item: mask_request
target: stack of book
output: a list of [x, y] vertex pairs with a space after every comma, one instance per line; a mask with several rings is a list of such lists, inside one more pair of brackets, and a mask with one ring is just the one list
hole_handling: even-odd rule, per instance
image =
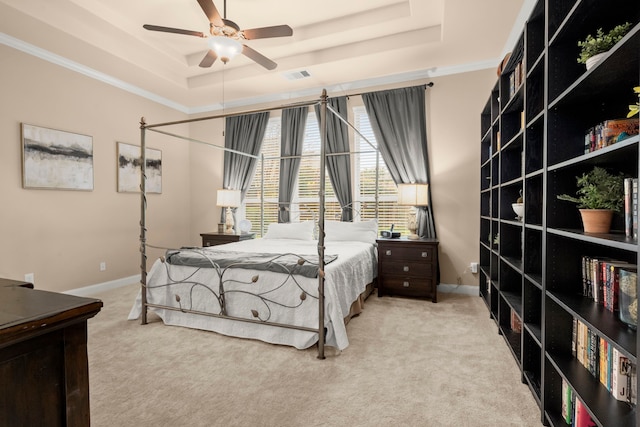
[[639, 121], [636, 119], [617, 119], [613, 120], [608, 120], [589, 129], [585, 135], [585, 153], [592, 152], [606, 147], [639, 133]]
[[515, 93], [518, 89], [524, 80], [524, 67], [522, 62], [518, 62], [515, 67], [513, 72], [509, 76], [509, 97], [511, 98]]
[[637, 269], [637, 265], [614, 259], [603, 257], [598, 257], [582, 256], [582, 295], [592, 299], [597, 303], [602, 305], [608, 310], [613, 313], [618, 312], [619, 308], [619, 292], [620, 274], [622, 270], [635, 272]]
[[573, 323], [572, 354], [584, 368], [588, 370], [616, 399], [633, 405], [637, 405], [636, 386], [636, 365], [605, 339], [600, 337], [579, 320], [574, 318]]

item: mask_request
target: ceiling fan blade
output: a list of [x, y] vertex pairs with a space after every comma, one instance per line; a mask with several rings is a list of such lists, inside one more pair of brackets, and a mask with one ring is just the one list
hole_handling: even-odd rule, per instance
[[261, 27], [263, 28], [246, 29], [242, 31], [245, 37], [245, 39], [249, 40], [265, 38], [282, 37], [292, 36], [293, 32], [292, 28], [287, 25], [277, 25], [279, 26]]
[[148, 30], [155, 31], [173, 33], [187, 35], [195, 36], [204, 38], [205, 37], [204, 33], [195, 31], [166, 27], [146, 24], [142, 27]]
[[277, 66], [277, 64], [268, 58], [246, 45], [243, 45], [242, 53], [246, 56], [265, 68], [269, 70], [274, 70]]
[[219, 13], [215, 5], [212, 0], [197, 0], [205, 14], [208, 18], [211, 23], [219, 27], [225, 26]]
[[216, 61], [217, 57], [216, 53], [212, 50], [209, 50], [205, 56], [201, 61], [199, 65], [200, 67], [207, 68], [212, 66], [215, 61]]

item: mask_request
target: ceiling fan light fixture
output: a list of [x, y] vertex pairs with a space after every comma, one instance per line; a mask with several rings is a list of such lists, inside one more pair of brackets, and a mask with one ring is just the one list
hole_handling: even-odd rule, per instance
[[222, 36], [212, 36], [214, 37], [209, 37], [208, 42], [209, 48], [214, 51], [219, 58], [225, 63], [232, 59], [236, 56], [242, 52], [242, 44], [238, 41], [234, 39], [228, 37]]

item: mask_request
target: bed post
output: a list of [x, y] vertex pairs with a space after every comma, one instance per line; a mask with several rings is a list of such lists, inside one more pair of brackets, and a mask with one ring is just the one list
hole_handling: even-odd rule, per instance
[[261, 214], [260, 219], [260, 236], [264, 238], [264, 164], [265, 158], [264, 153], [261, 153], [261, 176], [260, 199], [260, 210]]
[[140, 190], [141, 198], [140, 223], [140, 241], [141, 263], [140, 267], [141, 271], [141, 277], [140, 281], [141, 285], [141, 324], [147, 324], [147, 298], [146, 287], [147, 283], [146, 246], [146, 176], [146, 151], [145, 136], [146, 124], [143, 116], [140, 121], [141, 137], [141, 152], [140, 156], [141, 168]]
[[321, 97], [320, 112], [320, 137], [321, 143], [320, 158], [319, 197], [319, 216], [318, 223], [319, 229], [318, 244], [319, 266], [318, 283], [319, 293], [319, 318], [318, 333], [319, 337], [318, 342], [318, 359], [325, 359], [324, 351], [325, 341], [325, 333], [324, 322], [325, 312], [324, 293], [325, 275], [324, 270], [325, 266], [324, 259], [324, 233], [325, 211], [325, 155], [327, 131], [326, 125], [327, 93], [326, 89], [323, 89]]

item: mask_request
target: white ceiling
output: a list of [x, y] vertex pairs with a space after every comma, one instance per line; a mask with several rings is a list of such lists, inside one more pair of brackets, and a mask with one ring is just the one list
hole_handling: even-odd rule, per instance
[[[515, 40], [532, 6], [531, 0], [227, 0], [227, 18], [237, 23], [241, 29], [287, 24], [293, 29], [293, 37], [253, 40], [245, 43], [279, 64], [275, 70], [269, 71], [244, 56], [236, 57], [225, 65], [219, 60], [210, 68], [200, 68], [198, 64], [208, 49], [205, 39], [184, 35], [147, 31], [141, 25], [148, 24], [208, 32], [209, 22], [196, 0], [0, 0], [0, 42], [158, 101], [188, 113], [215, 110], [225, 106], [230, 107], [319, 95], [321, 88], [327, 88], [330, 95], [348, 94], [362, 87], [413, 80], [469, 70], [494, 67]], [[311, 77], [289, 81], [284, 74], [307, 70]], [[214, 0], [219, 12], [224, 15], [224, 0]]]

